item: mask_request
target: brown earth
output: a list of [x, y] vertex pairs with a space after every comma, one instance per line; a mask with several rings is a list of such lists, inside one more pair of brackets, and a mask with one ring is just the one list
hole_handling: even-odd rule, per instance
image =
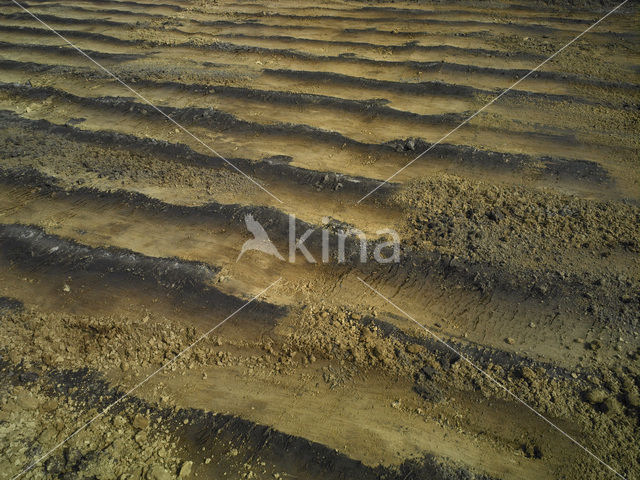
[[[75, 0], [70, 2], [34, 1], [24, 5], [197, 137], [190, 136], [9, 1], [0, 16], [0, 477], [87, 479], [253, 478], [258, 479], [540, 479], [639, 478], [640, 466], [640, 187], [638, 128], [640, 122], [638, 6], [627, 4], [360, 203], [361, 198], [615, 6], [599, 2], [276, 2]], [[249, 214], [260, 223], [281, 254], [288, 251], [289, 215], [295, 215], [297, 237], [315, 228], [306, 244], [317, 263], [308, 263], [299, 251], [293, 263], [254, 250], [237, 257], [250, 235], [244, 221]], [[399, 234], [399, 263], [376, 264], [371, 251], [388, 239], [383, 228]], [[337, 241], [350, 228], [360, 229], [373, 243], [362, 263], [357, 236], [346, 233], [346, 259], [338, 263]], [[333, 247], [325, 263], [320, 245], [324, 230]], [[423, 326], [368, 289], [363, 279]], [[220, 156], [265, 187], [262, 191]], [[242, 306], [278, 279], [264, 295]]]

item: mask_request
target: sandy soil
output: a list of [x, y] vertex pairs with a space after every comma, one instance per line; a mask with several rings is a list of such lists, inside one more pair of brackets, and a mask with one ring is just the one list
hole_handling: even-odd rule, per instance
[[[77, 0], [29, 2], [24, 5], [198, 138], [186, 133], [9, 1], [0, 15], [0, 477], [39, 479], [542, 479], [640, 478], [640, 142], [640, 39], [637, 4], [626, 5], [359, 204], [362, 197], [614, 7], [607, 2], [283, 2]], [[288, 250], [289, 216], [295, 214], [297, 234], [315, 228], [307, 243], [316, 263], [283, 261], [255, 250], [237, 258], [250, 235], [244, 222], [248, 213], [263, 226], [280, 253]], [[399, 234], [399, 263], [361, 262], [357, 236], [347, 233], [345, 261], [321, 261], [323, 234], [334, 246], [349, 227], [363, 231], [376, 246], [388, 240], [379, 230], [392, 229]], [[206, 336], [210, 330], [279, 278], [274, 287]], [[426, 327], [422, 328], [366, 287], [361, 278]], [[268, 190], [262, 190], [219, 157], [224, 157]]]

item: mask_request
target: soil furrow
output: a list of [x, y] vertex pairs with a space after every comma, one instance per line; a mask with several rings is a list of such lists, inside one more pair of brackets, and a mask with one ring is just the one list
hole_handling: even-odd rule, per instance
[[640, 169], [640, 91], [638, 6], [631, 1], [613, 12], [614, 0], [515, 0], [504, 3], [335, 0], [330, 2], [239, 0], [31, 0], [21, 3], [133, 89], [126, 88], [12, 2], [5, 0], [0, 18], [0, 451], [0, 473], [29, 480], [102, 479], [188, 480], [193, 478], [442, 480], [595, 479], [614, 471], [630, 480], [640, 471]]

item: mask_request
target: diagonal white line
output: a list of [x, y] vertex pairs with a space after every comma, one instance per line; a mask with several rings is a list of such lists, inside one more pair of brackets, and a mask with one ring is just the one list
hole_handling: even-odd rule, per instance
[[476, 370], [482, 374], [532, 412], [583, 450], [616, 475], [624, 480], [626, 480], [624, 476], [619, 473], [588, 449], [540, 413], [519, 397], [513, 393], [503, 384], [474, 363], [467, 357], [459, 351], [430, 330], [397, 305], [360, 277], [356, 278], [376, 294], [432, 336], [439, 342], [466, 362]]
[[176, 355], [170, 360], [161, 366], [101, 411], [46, 453], [38, 458], [20, 472], [11, 478], [11, 480], [16, 480], [32, 469], [75, 436], [103, 416], [114, 406], [130, 395], [154, 376], [174, 363], [180, 357], [185, 353], [189, 351], [197, 344], [208, 336], [214, 331], [266, 292], [282, 279], [280, 277], [224, 319], [202, 335], [191, 344]]
[[142, 95], [105, 67], [50, 26], [22, 5], [17, 0], [12, 0], [12, 2], [68, 44], [110, 76], [158, 112], [184, 132], [225, 162], [239, 173], [280, 203], [285, 203], [251, 177], [237, 167], [223, 156], [184, 127]]
[[370, 191], [356, 202], [358, 204], [360, 203], [379, 189], [439, 144], [495, 102], [551, 60], [600, 23], [628, 2], [630, 0], [625, 0], [618, 5], [558, 50], [498, 95], [477, 111], [467, 118], [461, 123], [410, 161], [381, 183]]

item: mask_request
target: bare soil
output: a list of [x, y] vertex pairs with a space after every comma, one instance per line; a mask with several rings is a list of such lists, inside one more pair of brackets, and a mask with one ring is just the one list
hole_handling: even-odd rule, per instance
[[[29, 2], [23, 5], [195, 135], [189, 135], [14, 4], [5, 1], [0, 18], [0, 478], [40, 479], [542, 479], [640, 478], [640, 58], [637, 4], [625, 5], [435, 147], [438, 140], [612, 9], [610, 2], [370, 1], [294, 2], [77, 0]], [[287, 253], [291, 214], [298, 234], [314, 229], [306, 243], [317, 262], [289, 262], [252, 250], [239, 257], [243, 242], [253, 237], [244, 224], [248, 214], [262, 225], [278, 250]], [[380, 230], [392, 229], [399, 234], [399, 263], [361, 262], [358, 236], [347, 233], [345, 260], [321, 262], [324, 234], [332, 246], [349, 227], [365, 233], [374, 248], [389, 239]], [[424, 329], [362, 284], [361, 278], [418, 321]], [[428, 148], [428, 152], [381, 187], [383, 181]], [[247, 307], [242, 306], [278, 278], [279, 282]]]

